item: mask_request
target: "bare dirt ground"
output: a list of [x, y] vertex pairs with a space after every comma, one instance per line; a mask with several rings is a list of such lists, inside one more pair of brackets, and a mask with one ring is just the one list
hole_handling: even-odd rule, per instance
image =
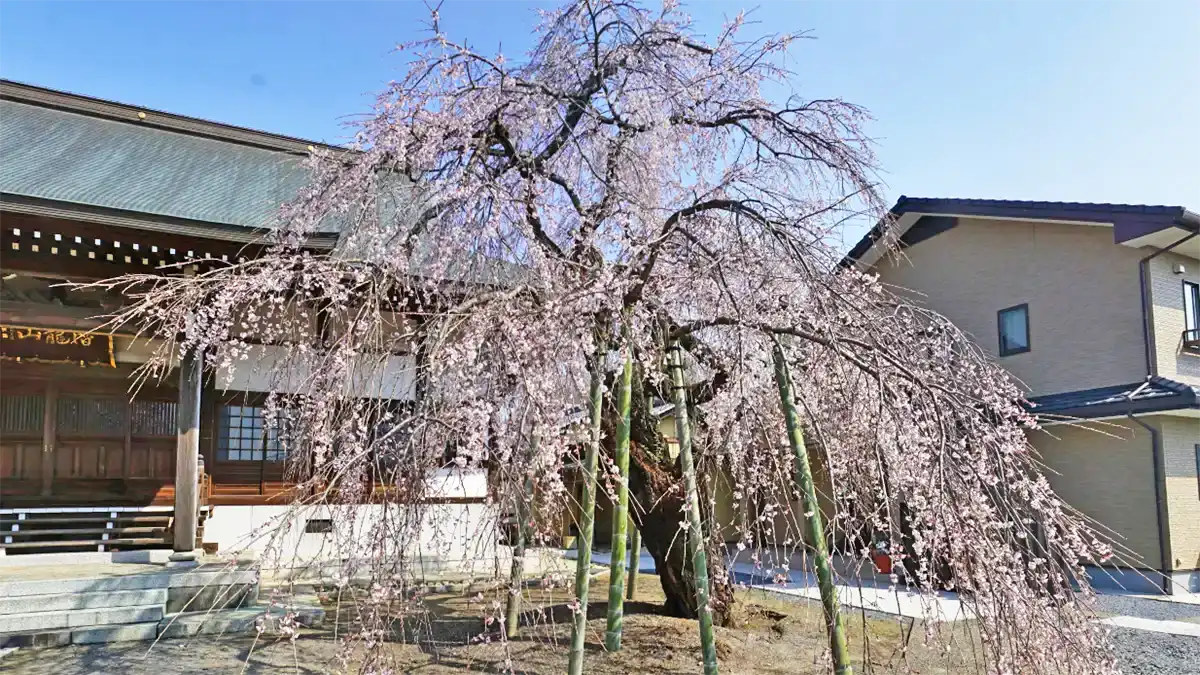
[[[172, 675], [203, 672], [222, 673], [319, 675], [362, 672], [368, 652], [365, 641], [341, 639], [355, 632], [355, 609], [344, 602], [341, 611], [331, 612], [324, 630], [306, 632], [297, 640], [207, 636], [151, 643], [126, 643], [41, 650], [23, 650], [0, 659], [0, 672], [28, 675]], [[530, 590], [527, 621], [520, 635], [508, 641], [498, 640], [498, 623], [484, 620], [504, 600], [501, 592], [436, 595], [425, 598], [426, 616], [394, 631], [379, 649], [371, 672], [439, 675], [472, 671], [558, 674], [566, 669], [570, 629], [569, 590]], [[829, 673], [819, 606], [759, 593], [743, 592], [736, 613], [737, 627], [716, 629], [722, 673], [786, 674]], [[592, 584], [585, 672], [594, 675], [634, 673], [701, 673], [697, 623], [658, 614], [662, 593], [656, 576], [641, 575], [636, 602], [628, 602], [622, 650], [611, 654], [603, 648], [607, 587], [603, 575]], [[913, 627], [907, 649], [903, 648], [910, 624], [853, 614], [847, 622], [857, 673], [975, 673], [971, 640], [960, 626], [956, 648], [947, 654], [922, 646], [922, 626]]]

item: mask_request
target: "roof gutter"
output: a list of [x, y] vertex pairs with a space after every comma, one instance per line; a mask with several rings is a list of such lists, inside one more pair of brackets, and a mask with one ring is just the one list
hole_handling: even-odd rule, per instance
[[1184, 209], [1180, 217], [1176, 219], [1176, 223], [1182, 226], [1186, 229], [1191, 229], [1200, 232], [1200, 214]]

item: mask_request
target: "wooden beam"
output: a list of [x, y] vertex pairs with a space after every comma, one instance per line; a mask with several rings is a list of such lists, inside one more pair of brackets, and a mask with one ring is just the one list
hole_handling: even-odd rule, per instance
[[177, 412], [177, 438], [174, 511], [175, 511], [173, 548], [176, 553], [190, 553], [194, 551], [198, 520], [198, 483], [199, 431], [203, 356], [201, 352], [195, 351], [182, 356], [180, 364], [179, 402]]

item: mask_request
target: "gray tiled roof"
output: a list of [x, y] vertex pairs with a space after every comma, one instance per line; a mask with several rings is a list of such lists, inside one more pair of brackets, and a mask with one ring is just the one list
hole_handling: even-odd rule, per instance
[[308, 176], [297, 155], [252, 146], [3, 99], [0, 106], [0, 193], [248, 228], [273, 227], [278, 207], [304, 185]]
[[1200, 388], [1158, 376], [1154, 376], [1143, 382], [1052, 394], [1029, 398], [1029, 410], [1035, 414], [1056, 417], [1090, 418], [1125, 414], [1129, 412], [1147, 412], [1200, 407]]

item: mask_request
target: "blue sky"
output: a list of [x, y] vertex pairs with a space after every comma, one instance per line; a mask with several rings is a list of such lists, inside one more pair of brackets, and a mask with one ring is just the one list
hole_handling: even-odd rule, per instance
[[[964, 2], [685, 2], [699, 29], [711, 31], [740, 8], [753, 8], [758, 31], [810, 30], [817, 40], [801, 42], [795, 51], [796, 91], [809, 97], [841, 97], [868, 107], [878, 120], [868, 130], [877, 140], [887, 196], [973, 197], [1174, 204], [1200, 211], [1200, 58], [1195, 39], [1200, 32], [1200, 3]], [[401, 60], [392, 47], [422, 32], [427, 12], [421, 3], [230, 2], [84, 3], [2, 1], [0, 5], [0, 77], [285, 134], [337, 143], [348, 137], [341, 124], [369, 107], [372, 93], [400, 73]], [[514, 59], [530, 44], [531, 2], [447, 2], [442, 7], [442, 29], [483, 49], [500, 49]]]

